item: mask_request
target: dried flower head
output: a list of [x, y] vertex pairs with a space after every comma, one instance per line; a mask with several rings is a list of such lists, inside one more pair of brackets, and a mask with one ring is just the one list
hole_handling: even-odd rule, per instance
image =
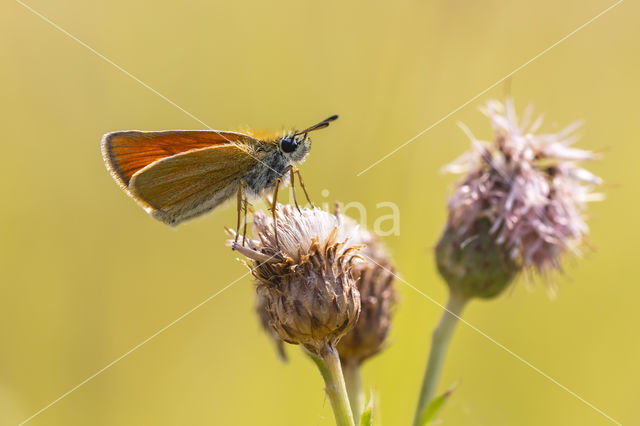
[[481, 110], [491, 121], [495, 136], [492, 142], [479, 141], [464, 127], [472, 142], [472, 149], [447, 167], [446, 171], [466, 174], [448, 203], [449, 216], [446, 233], [453, 233], [446, 238], [468, 245], [487, 231], [494, 241], [483, 241], [482, 248], [494, 244], [502, 252], [492, 261], [506, 263], [506, 276], [511, 276], [510, 270], [514, 264], [522, 270], [530, 267], [540, 273], [559, 268], [561, 255], [568, 250], [576, 252], [588, 229], [583, 217], [585, 202], [601, 198], [592, 192], [594, 186], [601, 183], [600, 179], [579, 166], [580, 161], [594, 159], [594, 153], [570, 146], [579, 138], [574, 134], [581, 123], [573, 123], [557, 133], [536, 134], [542, 123], [542, 116], [532, 122], [532, 107], [527, 108], [522, 120], [518, 120], [512, 99], [503, 104], [493, 99]]
[[394, 284], [393, 265], [384, 247], [375, 235], [357, 224], [354, 220], [342, 215], [338, 215], [340, 222], [353, 234], [356, 243], [364, 245], [360, 252], [364, 260], [354, 267], [353, 273], [356, 278], [361, 300], [361, 312], [355, 327], [339, 341], [337, 348], [343, 364], [350, 364], [358, 365], [367, 359], [380, 352], [385, 347], [385, 343], [391, 324], [392, 310], [396, 300], [396, 292]]
[[233, 242], [232, 247], [253, 261], [252, 273], [258, 280], [257, 293], [269, 326], [282, 341], [302, 345], [312, 353], [320, 355], [329, 348], [334, 348], [340, 338], [355, 325], [360, 311], [360, 297], [352, 271], [355, 264], [362, 259], [357, 255], [360, 246], [353, 243], [352, 235], [341, 225], [335, 216], [317, 209], [304, 209], [300, 211], [291, 206], [285, 205], [277, 209], [277, 240], [274, 230], [272, 217], [260, 212], [254, 214], [253, 229], [254, 239], [247, 239], [245, 246]]
[[270, 324], [271, 320], [271, 316], [267, 309], [267, 299], [261, 294], [256, 294], [256, 312], [260, 321], [260, 323], [265, 332], [274, 343], [281, 361], [286, 362], [289, 360], [284, 346], [284, 342], [282, 341], [277, 333]]

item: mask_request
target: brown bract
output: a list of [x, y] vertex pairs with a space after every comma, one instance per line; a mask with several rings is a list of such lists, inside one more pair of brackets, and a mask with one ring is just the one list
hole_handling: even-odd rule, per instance
[[365, 261], [355, 265], [353, 273], [357, 280], [357, 285], [361, 299], [361, 312], [355, 327], [341, 339], [337, 346], [339, 354], [343, 363], [359, 365], [364, 361], [384, 349], [387, 336], [390, 328], [393, 310], [396, 299], [396, 292], [394, 284], [393, 266], [385, 249], [374, 234], [359, 226], [352, 220], [343, 216], [339, 216], [344, 226], [350, 228], [352, 233], [356, 235], [357, 242], [366, 246], [360, 252]]
[[340, 225], [335, 216], [317, 209], [304, 209], [300, 212], [292, 206], [278, 207], [277, 242], [275, 237], [272, 218], [258, 211], [254, 216], [253, 230], [254, 238], [246, 241], [244, 247], [240, 241], [232, 244], [232, 248], [252, 260], [252, 273], [258, 281], [257, 291], [268, 326], [281, 340], [294, 344], [301, 344], [312, 353], [320, 355], [329, 348], [335, 347], [340, 338], [354, 326], [360, 312], [360, 297], [353, 274], [353, 267], [362, 260], [357, 254], [361, 246], [354, 243], [352, 235]]

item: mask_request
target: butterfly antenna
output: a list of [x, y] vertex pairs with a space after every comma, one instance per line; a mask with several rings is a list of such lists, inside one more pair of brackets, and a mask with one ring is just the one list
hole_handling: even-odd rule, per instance
[[338, 118], [338, 115], [333, 115], [318, 123], [301, 131], [296, 132], [293, 136], [302, 135], [300, 134], [305, 134], [305, 135], [310, 132], [328, 127], [330, 123]]

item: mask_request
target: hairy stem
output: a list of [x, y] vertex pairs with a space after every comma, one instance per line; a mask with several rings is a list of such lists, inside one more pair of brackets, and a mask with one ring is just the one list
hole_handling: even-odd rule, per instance
[[337, 426], [355, 426], [353, 416], [351, 411], [344, 378], [337, 350], [333, 347], [327, 347], [320, 357], [314, 354], [310, 354], [311, 358], [316, 364], [325, 381], [325, 390], [330, 401], [333, 409]]
[[425, 410], [435, 395], [449, 344], [459, 318], [468, 299], [450, 293], [449, 300], [440, 320], [432, 335], [432, 343], [426, 370], [424, 377], [417, 407], [414, 418], [413, 426], [424, 426], [424, 418]]
[[343, 368], [344, 376], [352, 413], [356, 424], [359, 423], [365, 404], [365, 399], [362, 387], [362, 383], [360, 369], [360, 364], [353, 362], [355, 363], [344, 363]]

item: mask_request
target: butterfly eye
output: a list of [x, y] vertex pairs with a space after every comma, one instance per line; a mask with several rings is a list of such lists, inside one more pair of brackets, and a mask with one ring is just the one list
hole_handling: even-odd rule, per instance
[[295, 140], [294, 138], [286, 137], [287, 138], [283, 138], [280, 145], [283, 152], [288, 153], [290, 153], [296, 150], [298, 144]]

